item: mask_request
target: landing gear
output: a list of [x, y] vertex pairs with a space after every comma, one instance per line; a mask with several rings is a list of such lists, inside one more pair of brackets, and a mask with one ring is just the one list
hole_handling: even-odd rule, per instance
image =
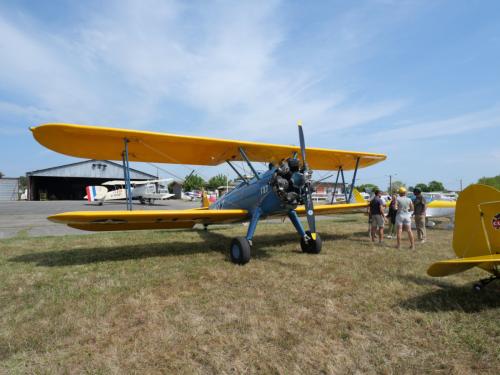
[[477, 292], [478, 292], [485, 288], [486, 286], [487, 285], [492, 282], [499, 279], [499, 277], [495, 275], [485, 279], [481, 279], [478, 283], [474, 284], [473, 289]]
[[315, 254], [319, 254], [321, 250], [322, 246], [322, 242], [321, 238], [318, 233], [317, 235], [316, 233], [316, 240], [311, 239], [311, 232], [306, 230], [306, 234], [309, 239], [306, 241], [304, 237], [301, 238], [301, 248], [304, 253]]
[[243, 265], [249, 262], [251, 255], [251, 246], [249, 241], [244, 237], [237, 237], [232, 240], [230, 248], [230, 253], [231, 261], [236, 264]]
[[258, 222], [262, 212], [260, 208], [257, 208], [253, 213], [249, 226], [246, 237], [237, 237], [233, 239], [230, 248], [230, 253], [231, 261], [236, 264], [243, 265], [249, 262], [251, 256], [251, 252], [252, 240]]

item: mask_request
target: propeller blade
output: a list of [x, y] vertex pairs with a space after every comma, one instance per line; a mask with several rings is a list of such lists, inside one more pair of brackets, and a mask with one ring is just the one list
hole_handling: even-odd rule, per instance
[[299, 131], [299, 137], [301, 153], [303, 164], [304, 171], [308, 169], [306, 159], [305, 140], [302, 127], [302, 123], [300, 120], [297, 125], [298, 125]]
[[[312, 190], [311, 181], [308, 179], [305, 186], [306, 190], [306, 196], [305, 205], [308, 224], [312, 239], [316, 241], [316, 229], [315, 222], [314, 207], [312, 197]], [[303, 163], [304, 173], [308, 173], [308, 166], [306, 160], [305, 139], [302, 127], [302, 124], [299, 120], [298, 124], [300, 145]]]

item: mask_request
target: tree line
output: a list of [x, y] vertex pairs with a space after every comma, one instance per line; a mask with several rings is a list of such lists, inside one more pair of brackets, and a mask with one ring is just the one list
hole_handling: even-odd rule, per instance
[[[433, 180], [427, 184], [423, 183], [418, 183], [414, 186], [407, 187], [404, 182], [400, 181], [396, 181], [392, 182], [391, 186], [386, 191], [395, 193], [401, 187], [408, 188], [409, 191], [413, 191], [416, 188], [420, 189], [423, 192], [448, 191], [442, 182]], [[491, 186], [496, 188], [500, 190], [500, 175], [492, 177], [483, 177], [478, 180], [477, 183]], [[374, 184], [369, 183], [360, 185], [356, 186], [356, 188], [358, 191], [370, 193], [376, 190], [383, 190]]]
[[221, 186], [226, 186], [228, 183], [228, 179], [226, 175], [221, 174], [211, 177], [207, 182], [200, 176], [196, 174], [190, 174], [184, 179], [183, 186], [184, 191], [200, 190], [202, 189], [215, 190]]

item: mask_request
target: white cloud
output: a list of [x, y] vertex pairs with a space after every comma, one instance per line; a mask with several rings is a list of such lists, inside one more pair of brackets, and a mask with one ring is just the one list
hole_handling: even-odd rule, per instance
[[[329, 73], [313, 65], [296, 67], [279, 58], [282, 43], [289, 37], [287, 26], [278, 16], [282, 10], [280, 2], [234, 3], [228, 2], [192, 5], [184, 2], [144, 1], [120, 1], [103, 3], [100, 13], [87, 14], [84, 22], [73, 27], [64, 34], [53, 35], [46, 32], [38, 20], [30, 20], [24, 25], [13, 24], [0, 16], [0, 38], [3, 50], [8, 51], [0, 62], [0, 82], [13, 91], [22, 92], [28, 118], [44, 121], [78, 122], [127, 127], [147, 127], [162, 130], [157, 121], [167, 118], [165, 107], [179, 103], [188, 110], [201, 112], [202, 123], [192, 125], [196, 132], [255, 139], [264, 137], [271, 127], [293, 127], [298, 119], [305, 120], [311, 134], [327, 134], [338, 129], [361, 125], [397, 112], [406, 103], [399, 99], [353, 105], [349, 91], [342, 87], [324, 88], [321, 83]], [[335, 28], [323, 31], [329, 35], [337, 35], [335, 53], [353, 56], [367, 41], [359, 36], [368, 14], [364, 8], [362, 16], [354, 17], [355, 12], [350, 12]], [[168, 131], [193, 133], [193, 129], [177, 129], [170, 126]], [[294, 130], [286, 141], [295, 143], [296, 135]], [[274, 131], [270, 138], [277, 141], [282, 135]], [[345, 20], [356, 20], [348, 25]]]
[[463, 114], [446, 119], [417, 123], [410, 125], [406, 125], [401, 127], [380, 132], [374, 135], [374, 139], [393, 139], [413, 141], [423, 139], [441, 137], [460, 134], [489, 127], [500, 128], [500, 106], [497, 105], [489, 109], [470, 113]]

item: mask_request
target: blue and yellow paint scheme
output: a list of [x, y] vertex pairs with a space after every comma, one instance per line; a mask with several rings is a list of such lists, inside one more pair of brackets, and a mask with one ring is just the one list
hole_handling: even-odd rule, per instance
[[[288, 216], [300, 236], [302, 249], [307, 252], [318, 253], [321, 249], [321, 241], [315, 230], [314, 213], [333, 214], [367, 207], [368, 203], [358, 193], [353, 191], [351, 201], [343, 204], [312, 206], [311, 169], [330, 170], [356, 170], [385, 160], [386, 156], [381, 154], [312, 148], [306, 148], [302, 128], [299, 123], [300, 147], [292, 146], [197, 137], [70, 124], [46, 124], [30, 129], [38, 142], [50, 149], [71, 156], [100, 159], [124, 160], [124, 171], [128, 170], [128, 161], [158, 162], [178, 164], [216, 165], [226, 162], [238, 173], [231, 163], [235, 161], [246, 161], [253, 173], [253, 178], [242, 177], [242, 183], [210, 205], [205, 198], [200, 209], [140, 211], [70, 212], [49, 216], [49, 220], [83, 230], [100, 231], [152, 229], [192, 228], [196, 224], [207, 226], [220, 223], [249, 222], [247, 234], [244, 238], [235, 238], [231, 247], [231, 260], [241, 264], [248, 262], [254, 233], [259, 220], [276, 216]], [[269, 169], [264, 172], [256, 172], [251, 161], [264, 161], [269, 163]], [[305, 230], [298, 218], [303, 215], [307, 217], [309, 231]]]

